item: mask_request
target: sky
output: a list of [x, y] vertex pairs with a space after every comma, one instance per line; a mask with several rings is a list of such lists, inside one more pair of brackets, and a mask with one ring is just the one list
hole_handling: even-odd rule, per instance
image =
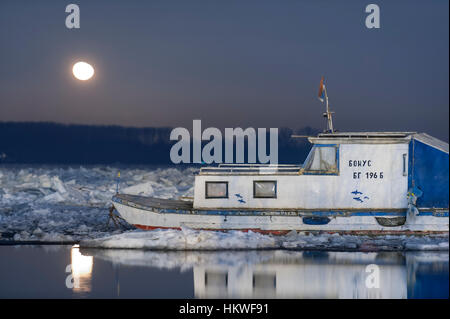
[[[0, 121], [47, 121], [63, 123], [114, 125], [142, 127], [185, 127], [192, 130], [192, 120], [201, 119], [203, 127], [282, 127], [299, 128], [307, 126], [325, 129], [324, 106], [317, 97], [320, 78], [324, 75], [335, 127], [341, 131], [413, 131], [426, 132], [448, 142], [449, 122], [449, 4], [447, 0], [397, 1], [253, 0], [227, 1], [189, 0], [114, 1], [90, 0], [47, 1], [1, 0], [0, 5]], [[77, 81], [71, 73], [72, 65], [81, 60], [90, 63], [95, 69], [95, 76], [89, 81]], [[365, 27], [366, 5], [374, 3], [380, 7], [380, 29], [369, 29]], [[80, 29], [67, 29], [65, 7], [71, 3], [79, 4], [80, 11]]]

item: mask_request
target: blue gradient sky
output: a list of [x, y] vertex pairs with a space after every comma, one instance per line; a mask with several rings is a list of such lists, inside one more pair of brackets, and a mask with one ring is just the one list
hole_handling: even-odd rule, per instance
[[[230, 127], [298, 127], [309, 126], [324, 128], [323, 106], [316, 98], [321, 75], [325, 75], [331, 106], [335, 113], [335, 127], [340, 130], [403, 130], [424, 131], [448, 141], [449, 117], [449, 33], [448, 0], [410, 1], [207, 1], [99, 1], [9, 1], [1, 0], [0, 8], [0, 121], [50, 121], [66, 123], [113, 124], [128, 126], [182, 126], [191, 128], [193, 119], [201, 119], [203, 126]], [[72, 63], [82, 59], [95, 65], [96, 77], [86, 83], [75, 80], [71, 74]], [[81, 28], [69, 30], [65, 26], [65, 5], [76, 2], [81, 8]], [[365, 6], [370, 3], [379, 4], [381, 11], [381, 29], [366, 29], [365, 24]]]

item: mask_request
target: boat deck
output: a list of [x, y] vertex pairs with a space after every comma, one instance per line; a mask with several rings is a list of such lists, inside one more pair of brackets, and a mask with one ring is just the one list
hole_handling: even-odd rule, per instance
[[191, 201], [168, 199], [166, 199], [149, 197], [145, 197], [136, 195], [122, 194], [116, 194], [114, 197], [119, 200], [127, 202], [129, 204], [138, 204], [136, 206], [152, 208], [178, 210], [193, 210], [193, 202]]
[[117, 202], [129, 206], [146, 210], [156, 210], [160, 212], [181, 212], [185, 211], [200, 213], [206, 213], [204, 214], [215, 212], [222, 214], [256, 215], [290, 215], [317, 214], [323, 214], [327, 215], [332, 214], [345, 215], [357, 212], [371, 212], [370, 214], [376, 215], [380, 211], [382, 215], [386, 212], [396, 215], [404, 215], [407, 209], [375, 209], [369, 208], [353, 209], [349, 208], [332, 210], [328, 209], [316, 209], [294, 208], [252, 208], [230, 207], [204, 208], [193, 208], [193, 200], [185, 200], [167, 199], [139, 196], [140, 195], [119, 194], [113, 196], [113, 202]]

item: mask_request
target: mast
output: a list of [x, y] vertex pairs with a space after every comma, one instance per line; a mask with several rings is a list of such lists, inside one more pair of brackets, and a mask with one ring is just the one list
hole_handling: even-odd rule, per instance
[[330, 112], [329, 107], [329, 102], [326, 87], [327, 86], [323, 85], [324, 92], [326, 104], [326, 112], [322, 115], [327, 118], [327, 132], [329, 132], [333, 133], [334, 131], [332, 119], [332, 114], [335, 112]]

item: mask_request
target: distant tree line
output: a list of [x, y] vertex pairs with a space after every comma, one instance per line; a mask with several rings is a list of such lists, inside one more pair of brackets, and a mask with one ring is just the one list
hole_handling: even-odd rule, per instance
[[[171, 164], [170, 157], [170, 149], [175, 142], [169, 139], [172, 128], [167, 127], [159, 128], [140, 128], [112, 126], [72, 125], [38, 122], [0, 122], [0, 163], [35, 164], [137, 164]], [[291, 138], [291, 134], [314, 136], [320, 131], [309, 127], [299, 129], [280, 128], [278, 134], [278, 154], [280, 163], [302, 163], [306, 157], [311, 147], [307, 139]]]

